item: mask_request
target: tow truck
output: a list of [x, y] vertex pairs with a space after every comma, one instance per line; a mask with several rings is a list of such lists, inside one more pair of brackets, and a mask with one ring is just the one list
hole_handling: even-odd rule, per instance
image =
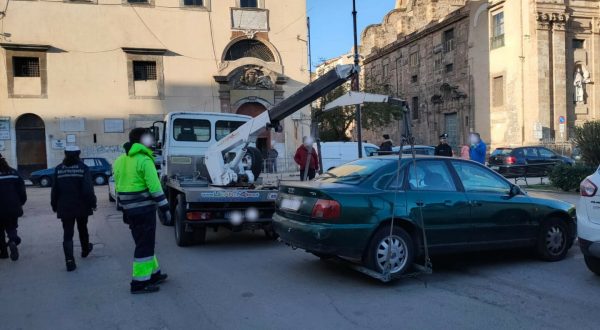
[[159, 221], [165, 225], [174, 225], [177, 246], [186, 246], [205, 243], [207, 228], [217, 230], [222, 227], [235, 231], [246, 230], [264, 230], [268, 238], [276, 239], [277, 235], [272, 226], [272, 217], [278, 192], [278, 183], [265, 183], [260, 177], [262, 166], [262, 155], [254, 146], [258, 136], [266, 129], [272, 129], [278, 132], [282, 131], [281, 121], [341, 85], [358, 73], [359, 67], [352, 65], [340, 65], [256, 117], [219, 113], [195, 112], [172, 112], [167, 114], [164, 121], [154, 123], [152, 127], [156, 140], [156, 153], [161, 156], [161, 181], [173, 215], [170, 222], [159, 214]]

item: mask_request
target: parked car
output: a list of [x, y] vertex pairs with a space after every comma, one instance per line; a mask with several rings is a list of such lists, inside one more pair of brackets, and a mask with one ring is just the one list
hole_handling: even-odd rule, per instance
[[[435, 147], [423, 145], [416, 145], [414, 146], [415, 152], [415, 154], [420, 155], [428, 155], [433, 156], [435, 153]], [[403, 154], [412, 154], [412, 150], [411, 146], [403, 146]], [[398, 154], [400, 150], [400, 146], [397, 146], [392, 149], [394, 154]]]
[[[323, 165], [323, 170], [328, 170], [357, 159], [359, 158], [358, 153], [358, 142], [322, 142], [320, 148]], [[362, 143], [363, 151], [363, 156], [368, 157], [374, 155], [379, 149], [376, 145], [368, 143]]]
[[[82, 162], [89, 167], [91, 175], [95, 184], [98, 185], [105, 185], [108, 181], [108, 179], [112, 172], [112, 168], [109, 162], [104, 158], [81, 158]], [[50, 187], [54, 183], [52, 182], [55, 170], [55, 167], [42, 170], [32, 172], [29, 179], [31, 180], [34, 185], [38, 185], [42, 187]]]
[[489, 158], [489, 167], [506, 177], [521, 177], [525, 176], [534, 177], [540, 177], [547, 176], [554, 166], [561, 164], [573, 165], [575, 163], [573, 159], [560, 155], [545, 147], [533, 146], [534, 147], [498, 148], [493, 151]]
[[[422, 214], [430, 254], [437, 254], [509, 248], [533, 248], [542, 260], [555, 261], [563, 259], [572, 245], [576, 235], [575, 212], [573, 205], [555, 200], [532, 197], [489, 168], [474, 162], [455, 158], [418, 156], [414, 167], [411, 159], [400, 160], [392, 155], [362, 159], [337, 167], [313, 182], [281, 182], [274, 217], [275, 230], [286, 244], [303, 249], [322, 258], [337, 256], [360, 263], [378, 272], [383, 271], [390, 246], [391, 273], [402, 274], [424, 253], [421, 219]], [[390, 239], [390, 225], [392, 217], [394, 221], [393, 233]]]
[[600, 276], [600, 195], [598, 191], [600, 184], [600, 168], [594, 173], [583, 180], [580, 186], [580, 197], [577, 208], [578, 232], [578, 240], [580, 248], [584, 257], [585, 262], [589, 270]]

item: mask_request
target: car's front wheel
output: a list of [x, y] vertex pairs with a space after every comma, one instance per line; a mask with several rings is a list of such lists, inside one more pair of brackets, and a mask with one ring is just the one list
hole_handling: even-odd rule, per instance
[[560, 219], [553, 218], [545, 221], [541, 224], [536, 248], [539, 256], [542, 260], [549, 261], [559, 261], [565, 258], [569, 248], [569, 236], [567, 224]]
[[412, 265], [415, 254], [415, 250], [412, 237], [403, 229], [399, 227], [394, 227], [391, 234], [389, 226], [384, 226], [376, 232], [371, 241], [368, 249], [365, 262], [367, 267], [377, 272], [398, 275], [404, 274]]
[[584, 258], [586, 265], [590, 271], [591, 271], [597, 275], [600, 276], [600, 258], [598, 258], [590, 256], [584, 256]]
[[39, 185], [42, 187], [50, 187], [51, 185], [51, 181], [50, 177], [46, 176], [42, 177], [41, 177], [39, 181]]
[[101, 175], [98, 175], [94, 177], [94, 183], [99, 186], [105, 185], [107, 181], [105, 176]]

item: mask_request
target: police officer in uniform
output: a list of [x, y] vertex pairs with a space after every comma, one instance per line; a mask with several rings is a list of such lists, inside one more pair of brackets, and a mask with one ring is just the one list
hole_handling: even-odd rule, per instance
[[[27, 199], [26, 191], [24, 181], [15, 169], [11, 168], [4, 157], [0, 154], [0, 259], [5, 259], [9, 257], [9, 249], [10, 251], [10, 258], [14, 261], [18, 260], [19, 255], [17, 246], [21, 243], [21, 238], [17, 235], [18, 217], [23, 216], [23, 211], [22, 207], [25, 203]], [[8, 237], [8, 244], [5, 239], [5, 232]]]
[[156, 209], [163, 213], [164, 217], [169, 221], [171, 217], [167, 200], [163, 193], [154, 162], [153, 153], [150, 148], [154, 143], [154, 138], [148, 130], [141, 128], [135, 128], [130, 132], [128, 149], [126, 154], [120, 156], [114, 163], [114, 170], [115, 186], [119, 203], [123, 209], [125, 222], [129, 225], [135, 244], [132, 280], [130, 284], [130, 290], [132, 294], [149, 293], [159, 291], [158, 284], [166, 280], [168, 274], [162, 274], [155, 253]]
[[448, 134], [445, 133], [439, 136], [440, 140], [440, 141], [439, 145], [435, 148], [435, 156], [453, 157], [453, 154], [451, 146], [447, 143]]
[[74, 257], [73, 246], [74, 226], [77, 225], [82, 251], [80, 257], [85, 258], [89, 255], [93, 248], [93, 244], [89, 242], [89, 235], [87, 226], [88, 218], [96, 208], [96, 197], [94, 191], [93, 183], [89, 169], [79, 158], [80, 150], [77, 146], [67, 146], [65, 149], [65, 157], [62, 163], [56, 167], [53, 182], [51, 193], [51, 204], [53, 211], [57, 213], [57, 217], [62, 220], [63, 230], [63, 249], [65, 257], [67, 271], [71, 272], [76, 269], [76, 265]]

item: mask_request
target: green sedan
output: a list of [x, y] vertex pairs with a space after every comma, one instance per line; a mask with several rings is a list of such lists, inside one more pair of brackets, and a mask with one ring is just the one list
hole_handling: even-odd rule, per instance
[[555, 261], [563, 259], [572, 245], [576, 234], [575, 209], [570, 204], [555, 200], [531, 197], [497, 173], [475, 162], [452, 158], [420, 157], [415, 160], [389, 156], [361, 159], [330, 170], [313, 182], [281, 182], [273, 225], [285, 244], [310, 252], [322, 258], [338, 256], [361, 264], [377, 272], [382, 272], [386, 269], [396, 276], [405, 273], [415, 261], [423, 259], [425, 241], [431, 254], [438, 254], [511, 248], [533, 248], [542, 260]]

